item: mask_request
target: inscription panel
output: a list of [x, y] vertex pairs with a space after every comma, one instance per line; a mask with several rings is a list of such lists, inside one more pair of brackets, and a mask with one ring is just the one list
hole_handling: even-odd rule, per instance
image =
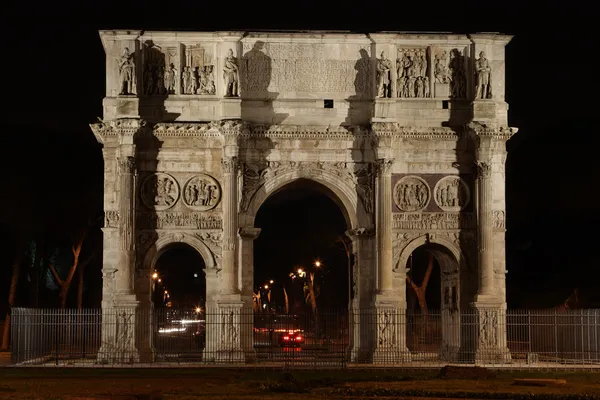
[[244, 43], [243, 48], [244, 53], [240, 64], [242, 93], [246, 97], [284, 96], [288, 94], [304, 94], [325, 93], [338, 93], [363, 97], [372, 96], [370, 49], [368, 45], [348, 44], [343, 46], [338, 45], [295, 43]]

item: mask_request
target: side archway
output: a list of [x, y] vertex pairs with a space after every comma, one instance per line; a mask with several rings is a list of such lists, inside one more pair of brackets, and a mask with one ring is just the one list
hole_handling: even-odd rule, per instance
[[[440, 282], [440, 314], [434, 317], [417, 314], [413, 315], [413, 325], [407, 326], [407, 330], [413, 329], [412, 334], [407, 331], [407, 336], [420, 336], [424, 334], [428, 345], [432, 345], [438, 352], [439, 360], [454, 361], [458, 355], [461, 345], [461, 309], [466, 306], [469, 296], [466, 290], [466, 285], [465, 273], [467, 272], [466, 257], [457, 243], [444, 237], [433, 234], [423, 234], [409, 242], [401, 251], [396, 269], [403, 277], [400, 290], [406, 292], [407, 288], [405, 276], [408, 271], [407, 267], [410, 256], [421, 248], [434, 257], [439, 266]], [[424, 351], [413, 345], [411, 351]], [[414, 321], [421, 321], [417, 325]]]
[[204, 261], [207, 270], [216, 268], [215, 258], [212, 252], [204, 242], [195, 236], [185, 233], [172, 233], [159, 237], [149, 248], [144, 257], [143, 268], [148, 271], [153, 270], [159, 257], [167, 250], [171, 244], [178, 243], [183, 243], [188, 245], [198, 252]]

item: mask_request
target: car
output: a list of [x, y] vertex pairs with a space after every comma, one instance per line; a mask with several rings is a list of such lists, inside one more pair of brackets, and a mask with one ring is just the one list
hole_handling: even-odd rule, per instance
[[279, 334], [279, 338], [278, 342], [281, 347], [296, 347], [304, 344], [305, 339], [301, 332], [295, 331], [291, 331], [289, 332], [283, 332]]

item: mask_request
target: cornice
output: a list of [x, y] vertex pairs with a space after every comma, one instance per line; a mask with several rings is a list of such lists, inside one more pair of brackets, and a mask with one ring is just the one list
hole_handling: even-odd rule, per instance
[[511, 127], [505, 126], [499, 126], [491, 124], [486, 124], [478, 122], [471, 122], [466, 125], [466, 129], [469, 130], [474, 134], [480, 137], [485, 137], [490, 138], [507, 140], [511, 137], [518, 132], [518, 128]]
[[104, 144], [106, 138], [124, 136], [132, 136], [139, 132], [148, 125], [145, 120], [133, 118], [122, 118], [108, 121], [104, 121], [91, 124], [89, 125], [99, 143]]
[[241, 138], [255, 139], [260, 138], [289, 139], [352, 140], [373, 136], [367, 128], [358, 126], [350, 126], [346, 127], [342, 126], [296, 125], [270, 125], [246, 124], [241, 134]]
[[370, 126], [377, 137], [381, 137], [396, 138], [400, 139], [404, 138], [417, 139], [442, 139], [440, 140], [450, 139], [455, 140], [460, 137], [462, 130], [461, 128], [438, 127], [412, 127], [402, 126], [395, 122], [375, 122]]

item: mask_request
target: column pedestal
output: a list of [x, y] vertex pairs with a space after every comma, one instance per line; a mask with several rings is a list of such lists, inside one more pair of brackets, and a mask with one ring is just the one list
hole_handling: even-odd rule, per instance
[[375, 301], [375, 312], [373, 318], [377, 329], [375, 338], [376, 342], [376, 346], [373, 355], [373, 363], [383, 365], [396, 365], [411, 362], [411, 355], [406, 345], [406, 304], [381, 297]]
[[243, 349], [244, 347], [242, 331], [245, 324], [252, 323], [253, 319], [248, 320], [248, 316], [243, 311], [243, 302], [239, 301], [227, 301], [218, 303], [218, 318], [216, 327], [218, 332], [215, 339], [218, 340], [217, 350], [215, 354], [215, 362], [220, 363], [246, 363], [246, 355]]
[[[102, 344], [98, 354], [98, 362], [102, 364], [130, 364], [140, 362], [140, 354], [136, 345], [137, 331], [141, 334], [149, 334], [147, 329], [149, 321], [145, 321], [138, 308], [139, 302], [135, 301], [135, 296], [120, 296], [113, 306], [103, 304], [102, 313]], [[144, 333], [143, 326], [147, 327]]]
[[501, 305], [488, 303], [476, 302], [473, 305], [476, 311], [475, 317], [477, 322], [475, 326], [476, 331], [474, 337], [477, 337], [475, 355], [475, 362], [478, 364], [504, 364], [511, 363], [512, 359], [506, 340], [507, 335], [506, 324], [506, 308], [504, 304]]

